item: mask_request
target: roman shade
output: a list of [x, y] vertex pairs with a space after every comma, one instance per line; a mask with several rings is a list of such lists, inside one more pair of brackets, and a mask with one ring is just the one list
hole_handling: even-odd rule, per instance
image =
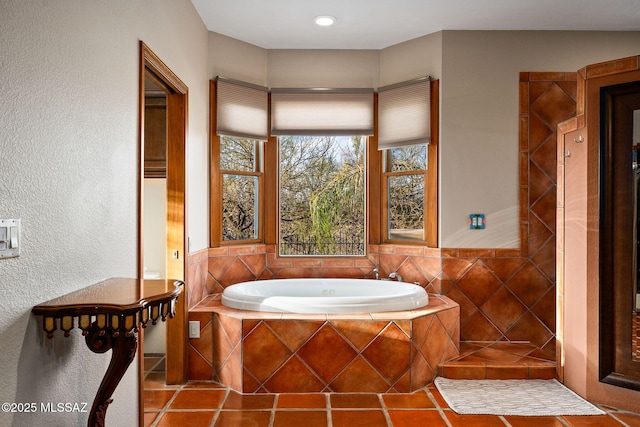
[[276, 136], [283, 135], [325, 135], [329, 136], [352, 135], [373, 135], [373, 89], [271, 89], [271, 134]]
[[234, 80], [218, 77], [216, 93], [217, 110], [217, 135], [222, 135], [261, 140], [267, 140], [268, 136], [268, 88]]
[[381, 150], [419, 144], [429, 144], [431, 137], [430, 120], [430, 86], [431, 80], [429, 76], [410, 81], [383, 87], [378, 89], [378, 149]]

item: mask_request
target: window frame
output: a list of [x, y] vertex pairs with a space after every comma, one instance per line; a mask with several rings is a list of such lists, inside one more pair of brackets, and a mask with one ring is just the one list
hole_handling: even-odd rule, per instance
[[[381, 194], [382, 204], [382, 222], [383, 238], [385, 242], [397, 244], [408, 244], [412, 243], [423, 244], [427, 239], [427, 222], [429, 201], [427, 197], [427, 192], [429, 180], [428, 173], [428, 158], [427, 161], [427, 169], [422, 169], [399, 171], [389, 171], [388, 166], [391, 161], [391, 149], [383, 150], [382, 179], [382, 190]], [[419, 240], [415, 239], [392, 239], [389, 235], [389, 182], [390, 178], [409, 175], [422, 176], [424, 193], [423, 202], [423, 238]], [[427, 157], [429, 151], [427, 146]]]
[[[275, 173], [275, 186], [272, 193], [275, 194], [275, 210], [274, 214], [275, 218], [275, 237], [273, 241], [276, 247], [276, 253], [277, 257], [286, 258], [347, 258], [354, 259], [361, 258], [366, 258], [369, 252], [368, 248], [369, 242], [369, 214], [368, 216], [369, 202], [368, 185], [370, 173], [368, 169], [370, 152], [369, 147], [372, 136], [362, 135], [338, 135], [341, 136], [359, 136], [364, 138], [364, 178], [363, 187], [364, 231], [363, 253], [350, 255], [348, 254], [338, 254], [334, 255], [330, 254], [306, 255], [302, 254], [281, 254], [280, 227], [281, 220], [280, 191], [280, 143], [279, 138], [283, 136], [306, 136], [304, 135], [280, 135], [278, 136], [273, 136], [276, 153], [276, 163], [272, 166]], [[325, 135], [329, 137], [337, 135]]]
[[[438, 155], [439, 133], [439, 80], [433, 78], [430, 83], [431, 124], [431, 139], [427, 147], [427, 168], [424, 172], [424, 184], [425, 188], [424, 205], [424, 240], [420, 241], [416, 240], [390, 239], [388, 228], [389, 215], [388, 194], [388, 177], [407, 174], [416, 175], [419, 171], [386, 172], [385, 164], [389, 155], [388, 150], [378, 150], [377, 144], [378, 126], [377, 120], [375, 124], [375, 133], [369, 152], [377, 151], [379, 155], [369, 157], [376, 160], [376, 164], [369, 165], [371, 174], [376, 170], [380, 180], [370, 188], [374, 195], [379, 195], [379, 199], [373, 200], [369, 208], [369, 214], [372, 219], [370, 233], [369, 244], [391, 244], [411, 246], [426, 246], [432, 248], [438, 248]], [[375, 105], [375, 115], [377, 119], [377, 104], [378, 100], [377, 95], [374, 99]]]
[[[210, 247], [217, 247], [260, 243], [264, 241], [265, 217], [265, 177], [267, 141], [254, 140], [263, 146], [256, 148], [255, 171], [246, 171], [221, 169], [221, 137], [216, 133], [217, 123], [216, 81], [211, 79], [210, 84], [210, 211]], [[229, 175], [254, 176], [258, 178], [258, 190], [257, 199], [258, 212], [255, 213], [257, 222], [257, 238], [241, 240], [223, 240], [223, 178], [225, 174]]]
[[[220, 195], [220, 208], [219, 212], [222, 212], [224, 205], [224, 193], [223, 189], [224, 183], [224, 175], [230, 175], [248, 177], [256, 177], [258, 180], [258, 192], [256, 195], [257, 212], [255, 212], [256, 232], [256, 239], [228, 240], [224, 240], [224, 216], [220, 214], [221, 221], [220, 236], [221, 245], [238, 244], [257, 243], [262, 241], [263, 223], [264, 189], [264, 167], [263, 154], [265, 141], [257, 140], [251, 140], [256, 143], [255, 148], [254, 171], [219, 169]], [[220, 146], [222, 137], [218, 136], [218, 149]], [[217, 163], [219, 168], [220, 162]]]
[[[365, 159], [366, 166], [365, 187], [366, 202], [365, 207], [365, 256], [360, 258], [367, 258], [370, 245], [393, 244], [408, 246], [424, 246], [432, 248], [438, 248], [438, 156], [439, 134], [439, 80], [433, 79], [431, 83], [431, 143], [427, 145], [428, 155], [425, 186], [425, 241], [390, 240], [387, 231], [388, 217], [386, 199], [387, 184], [383, 166], [384, 151], [378, 151], [377, 138], [378, 127], [377, 114], [377, 93], [374, 93], [374, 135], [367, 137]], [[222, 241], [222, 186], [220, 166], [220, 139], [216, 134], [216, 108], [215, 81], [211, 80], [210, 86], [210, 247], [253, 244], [277, 245], [279, 236], [278, 223], [279, 208], [278, 181], [279, 160], [278, 155], [278, 137], [271, 135], [263, 144], [262, 181], [259, 186], [259, 195], [258, 240]], [[327, 258], [322, 256], [305, 256], [311, 258]], [[359, 258], [355, 255], [348, 257]]]

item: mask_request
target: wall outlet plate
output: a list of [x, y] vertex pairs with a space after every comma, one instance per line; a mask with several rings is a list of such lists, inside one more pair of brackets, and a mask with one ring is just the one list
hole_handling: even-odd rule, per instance
[[472, 230], [476, 230], [485, 229], [486, 224], [485, 215], [486, 214], [475, 214], [473, 213], [469, 215], [469, 228]]

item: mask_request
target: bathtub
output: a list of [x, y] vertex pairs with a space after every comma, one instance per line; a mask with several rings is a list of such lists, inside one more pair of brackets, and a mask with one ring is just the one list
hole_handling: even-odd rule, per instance
[[400, 311], [417, 309], [428, 305], [429, 299], [425, 289], [415, 284], [385, 280], [330, 278], [306, 278], [302, 279], [285, 279], [263, 280], [239, 283], [227, 287], [223, 292], [221, 301], [224, 306], [237, 309], [268, 312], [311, 313], [363, 313]]

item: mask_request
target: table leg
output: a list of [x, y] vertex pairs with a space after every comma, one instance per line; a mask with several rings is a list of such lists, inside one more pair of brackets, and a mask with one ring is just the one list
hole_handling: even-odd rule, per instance
[[129, 366], [134, 359], [137, 349], [137, 337], [133, 331], [122, 332], [93, 328], [85, 338], [87, 346], [95, 353], [103, 353], [111, 349], [112, 351], [111, 360], [107, 370], [103, 378], [93, 403], [88, 422], [88, 427], [104, 427], [107, 408], [113, 399], [111, 397]]

